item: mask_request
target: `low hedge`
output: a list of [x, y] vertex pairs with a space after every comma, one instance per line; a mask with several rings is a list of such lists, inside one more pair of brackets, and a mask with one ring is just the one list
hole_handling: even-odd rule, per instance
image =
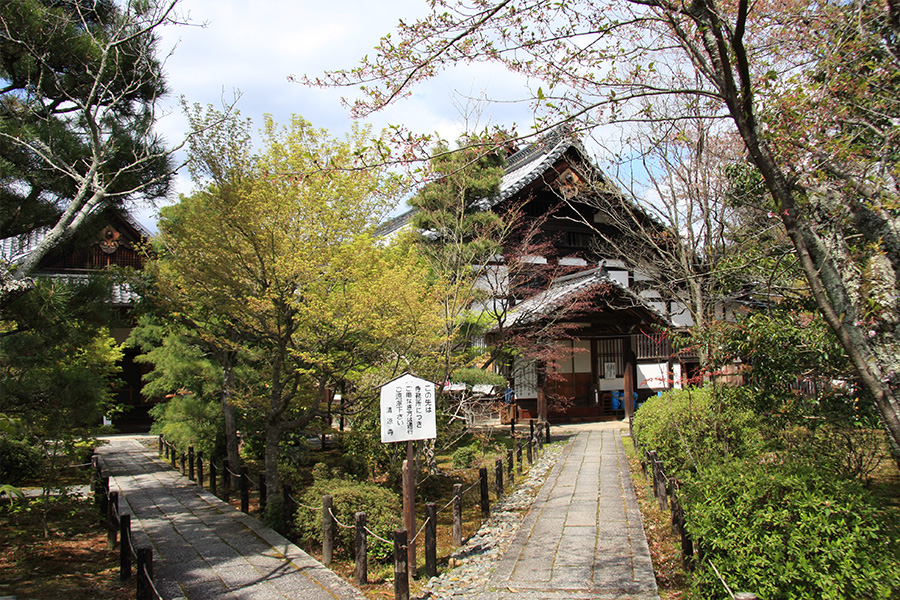
[[761, 441], [760, 432], [762, 426], [756, 413], [743, 407], [734, 395], [734, 390], [711, 386], [673, 390], [647, 400], [634, 415], [633, 430], [636, 439], [646, 450], [656, 450], [668, 474], [681, 478], [705, 465], [721, 462], [728, 457], [742, 457], [759, 454]]
[[816, 468], [801, 464], [768, 464], [752, 461], [732, 461], [708, 466], [688, 480], [682, 488], [688, 530], [702, 550], [703, 559], [692, 579], [692, 596], [705, 599], [730, 598], [710, 564], [714, 565], [732, 591], [752, 592], [767, 600], [794, 600], [891, 599], [900, 597], [900, 557], [895, 527], [886, 523], [871, 495], [857, 480], [839, 478]]
[[[400, 526], [401, 498], [393, 492], [374, 484], [342, 479], [319, 479], [307, 488], [299, 499], [300, 503], [310, 507], [321, 507], [323, 495], [331, 495], [333, 499], [333, 512], [338, 520], [347, 526], [353, 526], [356, 512], [366, 512], [368, 529], [389, 540], [394, 530]], [[295, 533], [300, 543], [307, 547], [321, 546], [322, 539], [321, 511], [299, 507], [294, 519]], [[376, 561], [392, 560], [394, 547], [369, 536], [369, 559]], [[355, 537], [355, 530], [337, 527], [335, 533], [335, 549], [344, 551], [348, 556], [352, 556]]]

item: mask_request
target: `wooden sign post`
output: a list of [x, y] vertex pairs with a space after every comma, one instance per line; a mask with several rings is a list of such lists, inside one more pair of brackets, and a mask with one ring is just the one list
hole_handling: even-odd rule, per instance
[[415, 463], [415, 441], [436, 438], [436, 404], [434, 384], [406, 373], [382, 386], [380, 391], [381, 425], [381, 443], [407, 442], [407, 458], [402, 465], [404, 527], [412, 538], [408, 546], [409, 572], [416, 576], [416, 549], [415, 538], [416, 534], [415, 501], [416, 474]]

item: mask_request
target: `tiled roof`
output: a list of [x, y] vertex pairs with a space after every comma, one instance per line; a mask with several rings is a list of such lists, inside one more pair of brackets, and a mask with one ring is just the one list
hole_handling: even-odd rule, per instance
[[642, 308], [655, 316], [663, 323], [670, 324], [669, 318], [648, 303], [631, 289], [609, 277], [604, 268], [594, 268], [555, 279], [547, 289], [528, 298], [509, 310], [507, 326], [527, 325], [550, 315], [572, 301], [578, 296], [602, 284], [612, 286], [620, 297], [624, 297], [635, 306]]
[[[483, 200], [477, 207], [482, 210], [487, 210], [511, 197], [545, 173], [569, 148], [577, 148], [584, 156], [586, 154], [582, 145], [563, 127], [557, 127], [507, 158], [503, 176], [499, 188], [499, 194]], [[413, 208], [386, 222], [378, 227], [376, 234], [381, 237], [387, 237], [406, 226], [418, 209]]]
[[376, 228], [375, 233], [376, 237], [384, 238], [388, 237], [405, 227], [415, 213], [417, 209], [411, 209], [381, 224]]
[[49, 232], [49, 228], [41, 228], [24, 234], [7, 238], [0, 239], [0, 260], [7, 263], [16, 263], [24, 259], [37, 245], [44, 236]]
[[548, 170], [569, 148], [575, 147], [584, 154], [584, 148], [562, 127], [557, 127], [519, 151], [508, 157], [503, 177], [501, 181], [499, 194], [482, 202], [481, 208], [486, 210], [509, 198], [534, 181]]

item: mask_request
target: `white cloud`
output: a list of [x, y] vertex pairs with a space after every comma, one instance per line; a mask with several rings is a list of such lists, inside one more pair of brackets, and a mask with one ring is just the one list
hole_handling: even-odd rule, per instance
[[[165, 66], [171, 95], [166, 116], [159, 121], [157, 129], [172, 145], [181, 141], [188, 127], [178, 105], [178, 98], [221, 107], [239, 89], [241, 96], [237, 108], [261, 127], [263, 114], [271, 114], [278, 123], [285, 123], [295, 113], [338, 136], [349, 129], [350, 119], [340, 99], [354, 90], [318, 89], [288, 81], [288, 75], [320, 74], [327, 70], [354, 67], [364, 55], [372, 56], [380, 37], [393, 31], [398, 20], [410, 21], [427, 13], [428, 3], [423, 0], [394, 0], [390, 1], [342, 0], [338, 6], [334, 2], [275, 0], [181, 0], [180, 10], [201, 27], [171, 27], [161, 30], [160, 53], [173, 51]], [[527, 131], [533, 118], [527, 104], [492, 104], [476, 123], [460, 114], [465, 99], [452, 100], [458, 94], [504, 100], [525, 97], [526, 80], [493, 64], [459, 65], [415, 88], [412, 96], [366, 120], [377, 128], [399, 123], [416, 132], [436, 132], [453, 141], [467, 125], [483, 127], [490, 124], [509, 126], [516, 121], [520, 131]], [[192, 189], [185, 173], [178, 176], [171, 200]], [[150, 227], [155, 220], [155, 211], [148, 209], [138, 216]]]

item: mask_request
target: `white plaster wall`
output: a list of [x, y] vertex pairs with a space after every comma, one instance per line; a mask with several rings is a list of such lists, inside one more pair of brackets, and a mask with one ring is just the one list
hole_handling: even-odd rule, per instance
[[637, 366], [637, 384], [640, 389], [647, 389], [660, 390], [669, 389], [667, 367], [667, 363], [648, 363], [650, 364], [639, 363]]

